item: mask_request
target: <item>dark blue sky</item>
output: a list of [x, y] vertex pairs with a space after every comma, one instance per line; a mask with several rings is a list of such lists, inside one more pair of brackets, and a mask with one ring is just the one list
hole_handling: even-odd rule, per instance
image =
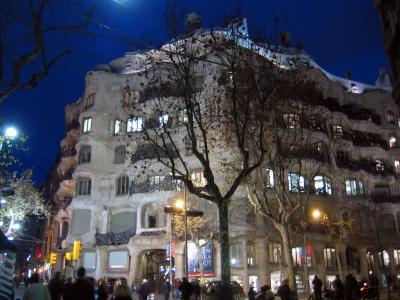
[[[387, 60], [384, 54], [382, 36], [378, 16], [371, 0], [301, 0], [242, 0], [242, 14], [247, 18], [250, 31], [263, 30], [273, 35], [277, 30], [275, 16], [280, 17], [279, 29], [291, 32], [294, 43], [301, 43], [314, 60], [330, 73], [341, 76], [348, 70], [352, 71], [354, 80], [369, 83], [374, 83], [381, 65], [387, 67]], [[23, 168], [33, 168], [36, 181], [43, 180], [55, 158], [61, 140], [65, 135], [64, 110], [65, 105], [78, 99], [84, 91], [84, 74], [98, 63], [107, 62], [122, 55], [130, 46], [99, 39], [85, 39], [78, 42], [79, 54], [60, 63], [45, 80], [41, 81], [37, 88], [30, 90], [17, 92], [0, 105], [0, 116], [8, 124], [15, 124], [21, 131], [30, 136], [28, 144], [30, 151], [22, 155]], [[99, 0], [99, 15], [98, 20], [130, 36], [136, 40], [143, 40], [143, 36], [152, 36], [155, 44], [167, 39], [164, 17], [167, 5], [173, 2], [164, 0]], [[189, 12], [194, 11], [203, 16], [204, 26], [216, 25], [221, 17], [230, 14], [238, 6], [231, 1], [221, 0], [183, 0], [174, 2], [179, 9]], [[57, 39], [50, 42], [57, 43]]]

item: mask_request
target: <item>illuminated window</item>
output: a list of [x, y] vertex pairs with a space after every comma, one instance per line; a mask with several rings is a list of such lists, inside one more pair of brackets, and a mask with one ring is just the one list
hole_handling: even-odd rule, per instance
[[243, 264], [243, 249], [242, 244], [232, 244], [230, 247], [231, 266], [242, 266]]
[[277, 243], [270, 243], [268, 244], [269, 262], [274, 263], [280, 263], [282, 258], [281, 245]]
[[206, 180], [202, 171], [195, 171], [191, 173], [191, 179], [193, 183], [197, 185], [204, 186], [206, 185]]
[[292, 257], [295, 268], [296, 267], [302, 266], [304, 263], [304, 252], [303, 247], [294, 247], [296, 248], [292, 248]]
[[328, 177], [318, 175], [314, 177], [314, 185], [316, 193], [317, 194], [326, 194], [331, 195], [332, 193], [331, 185], [330, 180]]
[[159, 116], [159, 123], [160, 127], [167, 126], [169, 118], [168, 114], [163, 114]]
[[376, 171], [379, 172], [383, 172], [384, 170], [384, 162], [380, 160], [376, 160], [375, 163]]
[[178, 112], [178, 122], [181, 123], [186, 123], [188, 122], [188, 118], [187, 111], [186, 109], [183, 109]]
[[155, 191], [162, 191], [164, 187], [165, 176], [159, 175], [153, 175], [155, 176], [151, 176], [149, 181], [150, 189], [150, 190]]
[[272, 169], [268, 169], [267, 167], [266, 172], [266, 186], [270, 188], [274, 187], [274, 174]]
[[394, 169], [396, 173], [400, 173], [400, 162], [399, 160], [395, 160], [394, 163]]
[[138, 132], [142, 131], [143, 127], [143, 118], [141, 117], [132, 117], [127, 120], [127, 132], [129, 133], [134, 132]]
[[289, 173], [288, 175], [288, 179], [289, 191], [294, 192], [305, 192], [305, 177], [301, 175], [294, 173]]
[[325, 267], [328, 269], [335, 269], [337, 268], [336, 257], [336, 250], [333, 248], [325, 248], [324, 251], [324, 257]]
[[395, 148], [396, 146], [396, 141], [397, 143], [396, 138], [397, 137], [391, 136], [389, 139], [389, 147], [391, 148]]
[[348, 196], [352, 196], [363, 195], [364, 193], [363, 187], [363, 183], [360, 181], [353, 179], [347, 179], [345, 182], [346, 189], [346, 193]]
[[289, 128], [293, 129], [299, 127], [300, 123], [300, 119], [299, 115], [295, 114], [283, 114], [283, 120], [285, 125]]
[[400, 249], [394, 249], [394, 254], [393, 252], [395, 264], [396, 266], [400, 265]]
[[389, 123], [396, 124], [396, 118], [394, 112], [389, 110], [388, 112], [387, 110], [387, 122]]
[[378, 252], [378, 261], [379, 267], [388, 267], [389, 265], [389, 255], [387, 251], [385, 250], [381, 251], [383, 252]]
[[343, 127], [339, 125], [333, 125], [332, 128], [333, 138], [336, 139], [341, 139], [343, 136]]
[[116, 119], [117, 120], [114, 120], [113, 130], [113, 134], [116, 135], [118, 135], [120, 131], [120, 122], [121, 124], [120, 120]]
[[247, 258], [247, 265], [250, 266], [255, 266], [256, 264], [256, 256], [255, 243], [253, 242], [247, 242], [246, 248]]
[[92, 118], [90, 117], [88, 118], [84, 118], [83, 120], [83, 124], [82, 131], [83, 133], [87, 133], [91, 132], [92, 128]]

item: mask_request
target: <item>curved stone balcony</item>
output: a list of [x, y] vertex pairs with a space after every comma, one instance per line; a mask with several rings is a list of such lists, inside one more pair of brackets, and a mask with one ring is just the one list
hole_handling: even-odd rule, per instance
[[136, 231], [136, 228], [132, 228], [125, 231], [118, 233], [114, 233], [112, 232], [104, 234], [97, 233], [95, 234], [96, 244], [97, 246], [108, 245], [115, 245], [126, 244], [128, 243], [130, 238], [135, 235]]

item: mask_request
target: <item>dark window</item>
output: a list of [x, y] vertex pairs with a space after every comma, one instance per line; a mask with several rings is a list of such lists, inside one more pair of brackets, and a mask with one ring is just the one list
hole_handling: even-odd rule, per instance
[[79, 163], [89, 163], [91, 160], [91, 146], [85, 145], [81, 147], [79, 153]]
[[116, 164], [121, 164], [125, 162], [126, 152], [126, 147], [124, 146], [119, 146], [115, 149], [115, 153], [114, 162]]
[[392, 124], [396, 124], [396, 118], [394, 112], [389, 110], [388, 112], [387, 110], [387, 122]]
[[66, 221], [64, 221], [62, 225], [62, 228], [61, 237], [63, 241], [68, 235], [69, 229], [69, 223]]
[[79, 196], [87, 196], [91, 194], [91, 179], [86, 177], [79, 177], [77, 181], [76, 194]]
[[84, 108], [87, 109], [93, 106], [95, 102], [95, 93], [92, 93], [88, 95], [85, 99]]
[[156, 228], [157, 226], [156, 216], [150, 216], [152, 215], [148, 216], [148, 227], [151, 228]]
[[116, 182], [116, 195], [119, 196], [128, 194], [129, 188], [129, 177], [127, 176], [122, 176], [118, 178]]

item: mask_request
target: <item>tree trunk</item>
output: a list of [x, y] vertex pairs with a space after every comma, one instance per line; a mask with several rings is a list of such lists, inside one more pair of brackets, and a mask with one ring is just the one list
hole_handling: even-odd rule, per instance
[[221, 278], [222, 284], [230, 284], [230, 258], [229, 235], [228, 212], [228, 205], [227, 201], [221, 201], [218, 207], [219, 218], [220, 248], [221, 273]]
[[283, 252], [285, 257], [286, 263], [286, 275], [289, 282], [289, 286], [292, 290], [297, 291], [297, 289], [295, 279], [295, 273], [292, 255], [291, 250], [291, 245], [290, 241], [288, 225], [286, 224], [278, 224], [274, 225], [276, 226], [280, 233], [282, 238], [283, 246]]

